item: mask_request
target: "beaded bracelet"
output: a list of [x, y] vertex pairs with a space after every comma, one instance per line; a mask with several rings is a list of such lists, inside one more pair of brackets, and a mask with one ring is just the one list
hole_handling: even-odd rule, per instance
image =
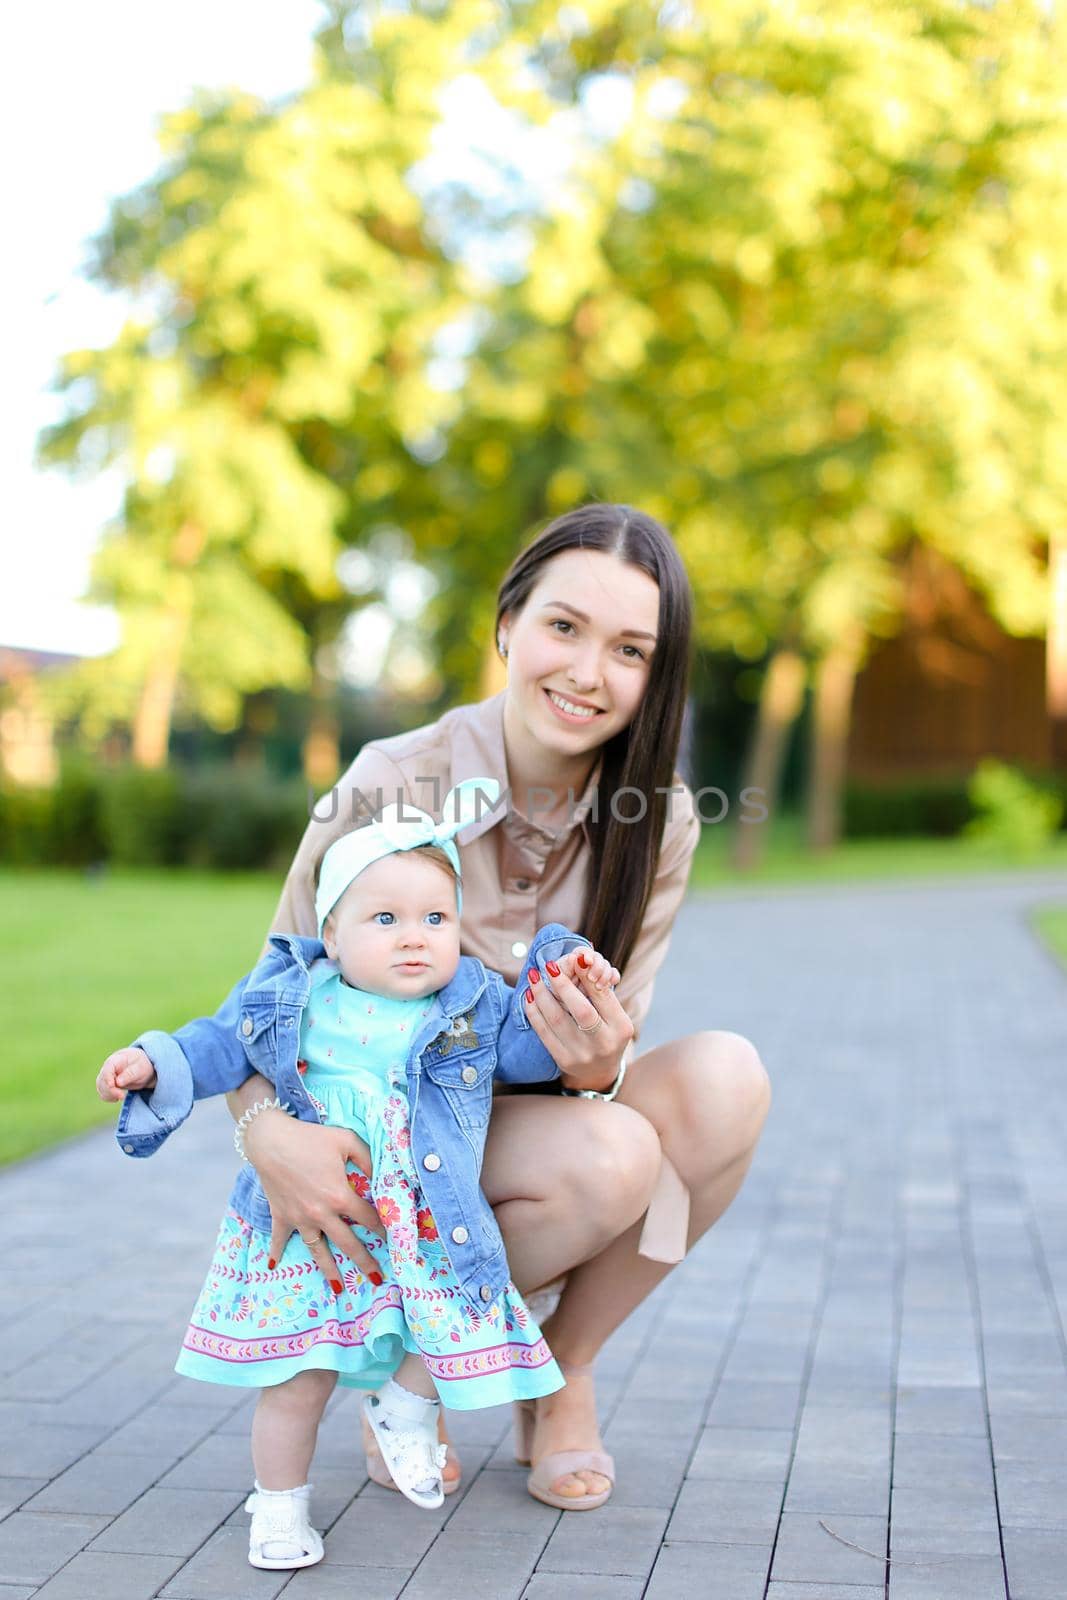
[[240, 1116], [235, 1125], [233, 1139], [235, 1151], [243, 1161], [249, 1161], [244, 1148], [244, 1133], [255, 1116], [267, 1109], [278, 1109], [288, 1113], [292, 1111], [288, 1102], [282, 1102], [278, 1096], [273, 1099], [255, 1103]]

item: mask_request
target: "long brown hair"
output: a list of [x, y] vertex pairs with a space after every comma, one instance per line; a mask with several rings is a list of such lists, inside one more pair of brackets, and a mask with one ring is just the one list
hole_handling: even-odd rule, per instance
[[[630, 725], [603, 744], [596, 816], [589, 814], [592, 843], [581, 932], [622, 971], [631, 953], [644, 917], [656, 873], [675, 769], [688, 688], [693, 596], [682, 561], [668, 531], [652, 517], [627, 505], [596, 503], [581, 506], [555, 519], [516, 557], [501, 583], [497, 601], [496, 632], [503, 614], [520, 612], [548, 560], [573, 547], [609, 553], [645, 572], [659, 586], [658, 634], [646, 691]], [[646, 799], [644, 815], [636, 821], [637, 797], [630, 794], [616, 804], [624, 820], [615, 816], [612, 803], [619, 791], [633, 789]]]

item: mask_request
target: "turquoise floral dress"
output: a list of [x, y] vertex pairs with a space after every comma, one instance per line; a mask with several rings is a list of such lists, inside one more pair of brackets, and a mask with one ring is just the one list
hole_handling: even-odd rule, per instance
[[432, 1004], [432, 997], [410, 1000], [379, 996], [347, 985], [333, 962], [319, 961], [311, 968], [311, 993], [302, 1020], [299, 1071], [324, 1122], [353, 1130], [371, 1148], [373, 1171], [370, 1181], [349, 1162], [349, 1185], [375, 1205], [388, 1237], [357, 1229], [385, 1281], [376, 1286], [346, 1257], [334, 1254], [343, 1290], [335, 1299], [299, 1235], [293, 1234], [273, 1271], [268, 1269], [270, 1239], [231, 1209], [223, 1219], [210, 1267], [187, 1331], [175, 1370], [190, 1377], [240, 1386], [262, 1387], [279, 1383], [308, 1368], [336, 1370], [343, 1385], [377, 1389], [410, 1351], [422, 1356], [445, 1404], [454, 1409], [475, 1409], [554, 1392], [564, 1380], [535, 1321], [511, 1282], [493, 1305], [474, 1307], [463, 1293], [440, 1239], [411, 1158], [405, 1064], [410, 1046]]

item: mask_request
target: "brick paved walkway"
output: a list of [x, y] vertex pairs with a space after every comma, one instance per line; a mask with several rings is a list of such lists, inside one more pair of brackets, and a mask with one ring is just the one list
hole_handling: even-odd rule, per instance
[[[149, 1163], [124, 1161], [103, 1133], [0, 1175], [5, 1236], [0, 1344], [0, 1600], [113, 1600], [359, 1596], [361, 1600], [689, 1600], [1063, 1600], [1067, 1592], [1067, 1180], [1067, 980], [1026, 929], [1025, 911], [1041, 897], [1067, 898], [1067, 877], [696, 897], [685, 906], [646, 1042], [709, 1023], [748, 1033], [760, 1045], [774, 1080], [776, 1104], [743, 1196], [709, 1239], [612, 1341], [601, 1362], [602, 1409], [621, 1478], [610, 1507], [591, 1516], [560, 1516], [525, 1496], [499, 1411], [459, 1419], [466, 1488], [439, 1513], [421, 1512], [363, 1479], [353, 1396], [343, 1396], [328, 1413], [315, 1469], [315, 1522], [329, 1530], [325, 1564], [298, 1575], [258, 1573], [246, 1565], [249, 1400], [174, 1376], [170, 1365], [203, 1269], [233, 1164], [222, 1108], [203, 1106], [181, 1136]], [[36, 1247], [48, 1229], [70, 1245], [64, 1294], [55, 1301]]]

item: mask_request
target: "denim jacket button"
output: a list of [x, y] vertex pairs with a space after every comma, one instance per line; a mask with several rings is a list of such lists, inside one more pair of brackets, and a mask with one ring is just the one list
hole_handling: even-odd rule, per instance
[[453, 1229], [451, 1233], [451, 1240], [457, 1244], [465, 1244], [469, 1238], [469, 1230], [465, 1227], [461, 1225]]
[[241, 1025], [241, 1032], [246, 1037], [250, 1036], [253, 1031], [253, 1023], [251, 1017], [245, 1016]]
[[123, 1147], [124, 1153], [131, 1154], [133, 1153], [134, 1147], [132, 1144], [125, 1144]]
[[462, 1081], [469, 1086], [474, 1084], [477, 1080], [478, 1075], [477, 1069], [472, 1066], [465, 1067], [461, 1074]]
[[491, 1287], [487, 1284], [483, 1284], [479, 1290], [479, 1294], [484, 1303], [492, 1300], [492, 1292]]
[[426, 1170], [431, 1171], [437, 1171], [441, 1165], [441, 1159], [439, 1155], [434, 1152], [430, 1152], [423, 1158], [423, 1165]]

